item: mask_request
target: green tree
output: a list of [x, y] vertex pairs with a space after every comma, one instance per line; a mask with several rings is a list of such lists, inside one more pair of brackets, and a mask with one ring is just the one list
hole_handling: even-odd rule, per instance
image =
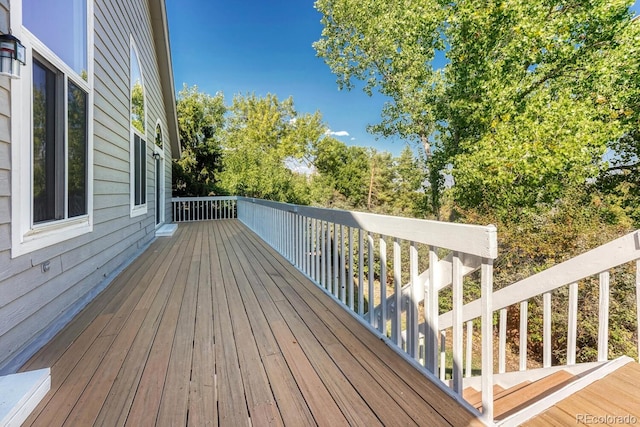
[[324, 137], [315, 144], [312, 151], [313, 163], [316, 173], [313, 177], [312, 185], [314, 192], [314, 202], [324, 206], [330, 206], [347, 209], [351, 208], [364, 209], [366, 206], [369, 175], [369, 155], [365, 148], [357, 146], [349, 146], [332, 137]]
[[305, 179], [287, 166], [293, 160], [301, 160], [308, 157], [310, 148], [324, 133], [325, 129], [319, 113], [311, 114], [300, 114], [295, 110], [292, 98], [281, 101], [274, 95], [268, 95], [262, 99], [252, 94], [244, 96], [237, 95], [233, 100], [224, 134], [224, 154], [222, 162], [223, 169], [220, 175], [220, 184], [229, 194], [234, 194], [280, 201], [295, 202], [303, 202], [307, 200], [306, 190], [302, 184]]
[[393, 181], [393, 213], [399, 215], [421, 217], [425, 216], [425, 204], [427, 195], [425, 191], [424, 185], [426, 178], [426, 173], [424, 159], [416, 158], [410, 147], [406, 146], [400, 154], [398, 158], [394, 159], [394, 167], [395, 175]]
[[217, 184], [217, 176], [220, 172], [221, 166], [221, 136], [224, 130], [226, 109], [224, 105], [224, 97], [222, 93], [218, 93], [214, 96], [199, 92], [197, 86], [189, 87], [185, 85], [178, 95], [177, 106], [178, 123], [181, 142], [183, 148], [181, 158], [173, 163], [174, 186], [173, 191], [175, 195], [190, 196], [200, 196], [220, 193], [221, 190]]
[[[568, 2], [544, 1], [537, 2], [501, 1], [481, 2], [466, 0], [457, 2], [381, 0], [319, 0], [314, 4], [323, 15], [323, 37], [313, 45], [338, 78], [338, 86], [351, 88], [358, 79], [365, 81], [364, 90], [370, 93], [376, 88], [392, 100], [382, 110], [382, 121], [371, 129], [384, 135], [395, 134], [423, 143], [428, 158], [433, 206], [438, 207], [444, 172], [451, 174], [455, 182], [454, 195], [456, 203], [463, 207], [483, 207], [486, 211], [500, 210], [505, 216], [518, 209], [531, 209], [562, 197], [567, 189], [598, 176], [603, 167], [602, 156], [607, 148], [614, 148], [620, 159], [637, 147], [637, 142], [626, 143], [624, 137], [631, 134], [639, 119], [637, 55], [628, 56], [637, 50], [638, 26], [631, 23], [628, 10], [631, 1], [594, 2], [577, 0]], [[434, 70], [433, 59], [446, 56], [446, 66]]]

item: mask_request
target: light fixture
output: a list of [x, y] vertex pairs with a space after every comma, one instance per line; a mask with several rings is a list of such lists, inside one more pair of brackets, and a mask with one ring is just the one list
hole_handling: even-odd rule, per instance
[[160, 153], [154, 151], [152, 155], [153, 159], [155, 160], [159, 160], [161, 158]]
[[25, 48], [17, 38], [10, 34], [2, 34], [0, 37], [0, 75], [8, 76], [15, 79], [20, 78], [20, 69], [21, 65], [25, 65]]

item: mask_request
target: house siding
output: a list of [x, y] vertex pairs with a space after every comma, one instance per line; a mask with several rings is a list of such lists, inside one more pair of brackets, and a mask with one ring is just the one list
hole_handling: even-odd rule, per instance
[[[19, 143], [10, 140], [10, 84], [8, 78], [0, 78], [0, 375], [15, 372], [23, 362], [43, 345], [112, 280], [115, 275], [145, 249], [155, 236], [155, 169], [152, 157], [147, 155], [147, 214], [130, 218], [130, 176], [129, 68], [130, 36], [135, 41], [140, 59], [145, 87], [147, 153], [153, 153], [156, 120], [166, 131], [168, 122], [161, 88], [169, 82], [161, 82], [152, 29], [149, 0], [94, 0], [94, 15], [93, 206], [93, 232], [11, 259], [11, 175], [10, 152], [12, 143]], [[165, 165], [165, 221], [170, 223], [171, 146], [167, 141], [164, 145]], [[9, 26], [9, 6], [7, 0], [0, 0], [0, 32]], [[44, 272], [41, 265], [49, 262], [49, 270]]]

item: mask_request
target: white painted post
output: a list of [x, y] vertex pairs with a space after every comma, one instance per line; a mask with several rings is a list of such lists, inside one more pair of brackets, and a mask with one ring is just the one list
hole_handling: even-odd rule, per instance
[[315, 275], [315, 227], [315, 219], [311, 218], [308, 218], [309, 224], [309, 266], [308, 264], [310, 278], [311, 277], [315, 283], [317, 281]]
[[453, 252], [452, 267], [452, 308], [453, 316], [452, 345], [453, 355], [452, 378], [452, 386], [455, 393], [462, 394], [462, 372], [463, 332], [462, 310], [463, 302], [463, 284], [462, 265], [459, 252]]
[[283, 252], [286, 259], [291, 261], [290, 252], [290, 244], [293, 231], [290, 225], [290, 218], [291, 214], [285, 211], [281, 211], [281, 215], [282, 219], [281, 224], [280, 234], [282, 237]]
[[326, 234], [327, 256], [325, 260], [326, 261], [327, 277], [326, 276], [327, 283], [326, 288], [328, 292], [333, 294], [333, 263], [332, 259], [333, 255], [333, 241], [332, 237], [333, 233], [331, 223], [327, 221], [326, 226]]
[[374, 326], [375, 318], [375, 311], [374, 288], [374, 260], [375, 256], [374, 241], [373, 237], [371, 233], [367, 233], [368, 247], [368, 312], [369, 324]]
[[574, 282], [569, 285], [568, 317], [567, 346], [567, 365], [575, 365], [576, 361], [576, 351], [577, 329], [578, 292], [578, 283]]
[[409, 341], [409, 345], [410, 355], [414, 358], [418, 358], [418, 285], [419, 276], [418, 271], [418, 250], [415, 242], [411, 242], [410, 249], [410, 266], [411, 288], [411, 294], [410, 303], [407, 312], [407, 326]]
[[349, 261], [349, 265], [348, 269], [349, 273], [348, 284], [348, 304], [351, 311], [354, 311], [354, 263], [353, 254], [354, 256], [353, 247], [353, 231], [352, 227], [348, 227], [348, 239], [349, 255], [348, 257]]
[[333, 276], [332, 255], [333, 251], [332, 250], [333, 245], [332, 234], [332, 227], [330, 222], [326, 222], [326, 250], [327, 248], [326, 264], [327, 274], [326, 279], [327, 281], [326, 288], [329, 293], [333, 293]]
[[358, 314], [362, 317], [364, 314], [364, 275], [363, 271], [364, 267], [364, 232], [362, 229], [358, 229], [358, 243], [359, 241], [358, 250], [358, 287]]
[[340, 254], [340, 262], [339, 266], [340, 276], [340, 299], [344, 305], [346, 302], [346, 274], [345, 270], [346, 264], [345, 241], [344, 228], [341, 224], [340, 227], [340, 247], [341, 245]]
[[547, 292], [543, 294], [543, 367], [551, 367], [551, 326], [552, 321], [551, 308], [551, 292]]
[[402, 348], [401, 324], [402, 304], [402, 295], [401, 256], [401, 248], [399, 239], [395, 238], [393, 243], [394, 285], [394, 310], [392, 334], [394, 341], [398, 347]]
[[482, 345], [482, 374], [481, 379], [482, 401], [482, 418], [487, 425], [493, 425], [493, 303], [492, 299], [493, 293], [493, 260], [484, 258], [482, 262], [481, 271], [481, 325]]
[[425, 298], [424, 305], [426, 324], [425, 349], [425, 365], [428, 370], [435, 374], [437, 369], [438, 361], [438, 334], [439, 326], [438, 322], [439, 316], [439, 301], [438, 292], [436, 289], [436, 283], [439, 283], [440, 277], [440, 273], [438, 270], [438, 265], [439, 261], [436, 247], [430, 246], [429, 251], [429, 282], [425, 289]]
[[334, 297], [338, 298], [339, 294], [340, 282], [339, 283], [340, 270], [341, 270], [339, 262], [338, 245], [338, 239], [341, 238], [338, 228], [342, 228], [336, 222], [333, 225], [333, 281], [333, 291]]
[[293, 264], [299, 267], [300, 266], [299, 255], [299, 245], [300, 237], [299, 233], [300, 229], [298, 222], [298, 215], [294, 212], [290, 214], [290, 223], [293, 228], [293, 232], [291, 236], [290, 243], [290, 247], [291, 259]]
[[528, 301], [524, 301], [520, 303], [520, 326], [519, 355], [519, 370], [523, 371], [527, 369], [527, 346], [528, 324]]
[[507, 308], [500, 309], [499, 326], [499, 356], [498, 354], [499, 360], [498, 367], [499, 373], [504, 373], [506, 370], [506, 337], [507, 315]]
[[446, 331], [442, 330], [444, 331], [440, 331], [440, 348], [439, 352], [440, 358], [440, 364], [439, 368], [440, 378], [442, 381], [446, 381]]
[[380, 321], [379, 330], [382, 334], [386, 336], [387, 310], [387, 304], [386, 287], [387, 283], [386, 279], [387, 259], [387, 247], [386, 242], [384, 236], [380, 236], [379, 242], [380, 258], [380, 290], [381, 312], [381, 317]]
[[308, 267], [309, 241], [309, 237], [308, 232], [309, 231], [308, 218], [306, 217], [301, 217], [302, 225], [302, 270], [308, 277], [310, 274]]
[[[636, 263], [636, 297], [637, 319], [637, 335], [640, 336], [640, 259]], [[638, 359], [640, 363], [640, 338], [638, 338]]]
[[473, 343], [473, 321], [466, 321], [466, 351], [465, 364], [466, 362], [465, 371], [465, 378], [468, 378], [472, 376], [472, 359], [473, 353], [472, 349]]
[[305, 255], [304, 246], [304, 241], [303, 234], [304, 230], [303, 225], [303, 219], [299, 214], [294, 214], [294, 224], [297, 230], [296, 239], [294, 243], [295, 252], [294, 253], [294, 257], [299, 270], [304, 272], [304, 253]]
[[314, 263], [313, 267], [314, 273], [314, 278], [316, 283], [320, 283], [320, 259], [319, 255], [320, 247], [320, 236], [318, 226], [318, 220], [313, 218], [314, 247]]
[[599, 318], [598, 341], [598, 361], [608, 361], [608, 332], [609, 310], [609, 294], [610, 276], [608, 271], [606, 271], [599, 274], [599, 280], [600, 284], [599, 289]]
[[287, 258], [290, 262], [295, 263], [294, 251], [295, 237], [296, 239], [294, 220], [294, 214], [290, 212], [286, 212], [285, 215], [286, 220], [284, 224], [285, 230], [282, 230], [284, 235], [287, 236], [286, 243]]
[[321, 283], [322, 287], [326, 289], [327, 285], [326, 276], [327, 271], [326, 270], [327, 265], [326, 261], [327, 255], [326, 232], [324, 223], [326, 222], [322, 221], [320, 222], [321, 238]]

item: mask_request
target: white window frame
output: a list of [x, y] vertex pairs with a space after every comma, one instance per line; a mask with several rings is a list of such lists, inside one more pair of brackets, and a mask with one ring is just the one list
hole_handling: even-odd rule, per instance
[[[132, 109], [131, 87], [129, 87], [129, 114], [130, 136], [130, 217], [135, 217], [147, 214], [148, 210], [148, 165], [149, 143], [148, 138], [149, 130], [147, 124], [148, 110], [145, 83], [142, 66], [138, 49], [132, 35], [130, 35], [130, 51], [129, 55], [130, 61], [130, 72], [128, 81], [130, 82], [131, 76], [131, 62], [133, 58], [132, 52], [135, 52], [138, 65], [143, 92], [144, 116], [143, 122], [144, 134], [134, 127], [130, 120], [130, 116]], [[135, 135], [139, 136], [145, 144], [145, 155], [143, 161], [143, 166], [145, 169], [145, 181], [143, 184], [145, 195], [145, 203], [138, 205], [135, 204], [135, 176], [136, 172], [135, 157]], [[155, 128], [154, 131], [153, 129], [155, 139]]]
[[[165, 132], [160, 119], [157, 119], [154, 129], [154, 137], [153, 152], [160, 155], [160, 171], [155, 170], [155, 174], [160, 173], [160, 189], [159, 194], [161, 195], [160, 200], [160, 220], [158, 224], [155, 225], [157, 229], [165, 223], [165, 211], [164, 207], [165, 203], [165, 166], [166, 168], [165, 159], [165, 155], [164, 151], [165, 147]], [[159, 148], [155, 141], [155, 131], [159, 126], [162, 137], [163, 146]], [[158, 190], [155, 188], [157, 179], [154, 175], [154, 191], [157, 196]]]
[[[11, 79], [11, 181], [11, 257], [13, 258], [74, 238], [93, 231], [93, 149], [94, 79], [94, 41], [93, 37], [94, 21], [93, 0], [87, 0], [86, 16], [87, 44], [87, 81], [83, 80], [80, 75], [64, 62], [35, 36], [22, 26], [22, 1], [11, 2], [10, 16], [15, 36], [20, 39], [26, 49], [26, 63], [21, 79]], [[76, 217], [36, 224], [33, 223], [33, 115], [32, 110], [33, 88], [33, 51], [73, 81], [76, 86], [87, 93], [87, 175], [86, 192], [87, 214]], [[67, 132], [65, 119], [65, 141]], [[65, 192], [67, 187], [65, 172]], [[63, 95], [67, 97], [66, 87]], [[65, 118], [67, 113], [65, 100]], [[65, 169], [69, 165], [65, 161]]]

